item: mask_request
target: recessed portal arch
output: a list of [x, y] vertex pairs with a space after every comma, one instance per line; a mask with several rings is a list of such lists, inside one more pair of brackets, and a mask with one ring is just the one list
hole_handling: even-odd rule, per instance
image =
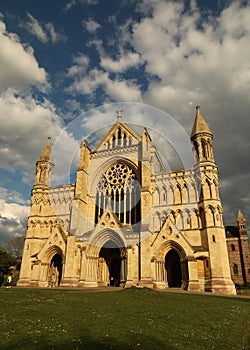
[[176, 242], [172, 240], [168, 240], [162, 244], [159, 248], [155, 259], [156, 269], [156, 277], [155, 282], [160, 284], [165, 283], [166, 288], [169, 287], [169, 288], [173, 287], [178, 288], [188, 289], [189, 278], [188, 267], [188, 260], [187, 255], [184, 249], [181, 245]]
[[114, 287], [124, 286], [126, 281], [126, 253], [125, 248], [120, 248], [111, 238], [102, 246], [99, 253], [98, 262], [98, 285], [101, 286], [116, 286]]
[[[101, 249], [99, 255], [99, 266], [101, 261], [102, 263], [102, 268], [107, 270], [105, 274], [106, 279], [107, 280], [102, 282], [104, 282], [111, 286], [116, 286], [116, 287], [120, 286], [121, 274], [121, 254], [120, 250], [116, 244], [113, 241], [109, 240]], [[106, 268], [104, 266], [106, 263]]]
[[59, 286], [62, 278], [62, 258], [60, 254], [56, 253], [57, 254], [54, 254], [50, 261], [48, 277], [48, 282], [50, 282], [53, 274], [54, 274], [55, 278], [55, 285], [58, 286]]
[[166, 254], [165, 259], [165, 268], [167, 272], [167, 280], [169, 288], [173, 287], [180, 288], [182, 285], [182, 272], [180, 258], [179, 254], [173, 249], [172, 249]]

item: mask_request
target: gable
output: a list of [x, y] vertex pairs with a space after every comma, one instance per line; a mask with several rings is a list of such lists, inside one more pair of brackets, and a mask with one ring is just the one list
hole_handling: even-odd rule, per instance
[[65, 251], [65, 248], [67, 236], [67, 232], [66, 230], [60, 222], [54, 229], [52, 233], [50, 235], [46, 240], [44, 244], [43, 244], [38, 252], [32, 255], [32, 257], [37, 257], [37, 259], [43, 261], [50, 253], [48, 252], [56, 252], [57, 248], [61, 251]]
[[141, 142], [141, 137], [128, 125], [120, 118], [119, 118], [115, 124], [114, 124], [110, 130], [102, 140], [97, 146], [94, 151], [95, 152], [101, 151], [104, 150], [109, 150], [118, 147], [125, 147], [137, 144], [140, 140]]
[[121, 224], [115, 213], [112, 212], [111, 208], [107, 208], [102, 215], [99, 220], [97, 224], [99, 226], [107, 228], [121, 228], [122, 225]]

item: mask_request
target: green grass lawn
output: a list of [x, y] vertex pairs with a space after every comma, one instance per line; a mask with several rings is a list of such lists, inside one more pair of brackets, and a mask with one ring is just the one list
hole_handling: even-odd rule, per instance
[[0, 349], [105, 349], [115, 349], [120, 350], [135, 349], [152, 350], [156, 349], [167, 350], [179, 349], [230, 350], [250, 349], [250, 299], [199, 295], [184, 293], [167, 293], [135, 288], [109, 292], [93, 292], [77, 290], [49, 289], [36, 289], [0, 288], [0, 308], [1, 312], [0, 325]]

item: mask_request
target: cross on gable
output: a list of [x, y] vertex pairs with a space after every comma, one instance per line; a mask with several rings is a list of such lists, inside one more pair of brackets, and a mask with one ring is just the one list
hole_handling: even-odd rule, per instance
[[117, 115], [117, 118], [122, 118], [122, 112], [123, 112], [122, 108], [118, 108], [116, 111]]

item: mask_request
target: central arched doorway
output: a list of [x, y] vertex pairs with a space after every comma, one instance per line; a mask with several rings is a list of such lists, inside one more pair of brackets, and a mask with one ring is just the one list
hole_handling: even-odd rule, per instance
[[62, 258], [60, 254], [56, 253], [52, 258], [50, 263], [48, 280], [49, 280], [50, 283], [53, 273], [55, 277], [55, 285], [58, 286], [59, 286], [61, 281], [62, 275]]
[[166, 254], [165, 259], [165, 268], [167, 272], [167, 278], [169, 288], [173, 287], [180, 288], [182, 285], [182, 272], [180, 258], [179, 254], [173, 249], [172, 249]]
[[101, 249], [99, 255], [99, 261], [98, 268], [99, 272], [98, 275], [99, 285], [106, 285], [119, 287], [121, 280], [121, 254], [120, 250], [116, 244], [110, 239]]

